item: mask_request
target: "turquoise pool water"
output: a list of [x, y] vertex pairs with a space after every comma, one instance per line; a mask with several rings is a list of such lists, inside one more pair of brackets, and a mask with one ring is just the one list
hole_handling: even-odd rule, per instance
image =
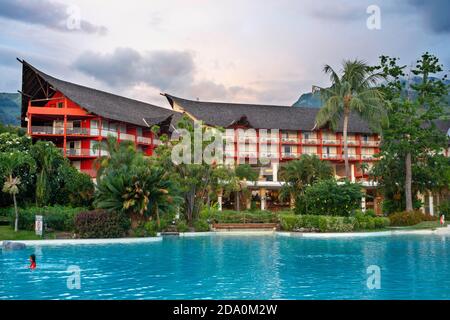
[[[227, 235], [190, 238], [167, 238], [159, 242], [143, 244], [56, 246], [30, 247], [21, 251], [0, 252], [0, 299], [450, 299], [450, 237], [434, 236], [404, 236], [334, 239], [307, 239], [276, 236], [231, 236]], [[367, 268], [372, 265], [380, 266], [380, 289], [368, 289], [367, 284]], [[27, 269], [28, 256], [33, 253], [37, 255], [38, 269], [32, 272]], [[77, 266], [80, 271], [80, 289], [76, 288], [76, 273], [68, 272], [68, 266]], [[72, 289], [68, 289], [67, 280], [72, 275], [70, 282]]]

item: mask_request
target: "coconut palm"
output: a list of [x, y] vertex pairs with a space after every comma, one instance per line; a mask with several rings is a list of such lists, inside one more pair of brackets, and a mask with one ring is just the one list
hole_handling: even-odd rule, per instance
[[348, 155], [348, 127], [351, 113], [355, 113], [368, 122], [372, 129], [379, 130], [381, 123], [386, 117], [386, 112], [384, 106], [382, 92], [375, 87], [379, 80], [383, 79], [382, 74], [373, 72], [371, 68], [364, 62], [360, 60], [345, 60], [343, 64], [341, 76], [329, 65], [325, 65], [323, 72], [330, 76], [331, 83], [331, 87], [327, 88], [315, 87], [320, 90], [323, 105], [316, 117], [316, 126], [321, 127], [328, 124], [332, 130], [336, 130], [342, 119], [343, 121], [344, 156], [346, 177], [350, 178], [350, 173]]
[[16, 197], [20, 190], [21, 179], [20, 176], [15, 175], [15, 172], [20, 168], [27, 166], [30, 173], [33, 173], [35, 169], [35, 162], [33, 158], [28, 154], [23, 152], [14, 152], [10, 153], [0, 153], [0, 171], [5, 179], [2, 190], [3, 192], [11, 194], [13, 199], [15, 212], [15, 220], [14, 229], [16, 233], [18, 230], [18, 223], [19, 219], [17, 201]]

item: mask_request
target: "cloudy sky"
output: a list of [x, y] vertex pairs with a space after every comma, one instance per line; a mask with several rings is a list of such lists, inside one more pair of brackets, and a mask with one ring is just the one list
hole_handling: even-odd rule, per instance
[[[166, 102], [158, 93], [165, 92], [191, 99], [274, 104], [293, 104], [301, 93], [310, 91], [312, 85], [326, 85], [328, 79], [321, 73], [325, 63], [338, 67], [344, 58], [359, 58], [374, 64], [380, 54], [400, 57], [402, 62], [409, 65], [422, 53], [427, 50], [439, 56], [448, 71], [450, 64], [450, 1], [446, 0], [367, 0], [181, 0], [71, 0], [0, 0], [0, 92], [15, 92], [20, 89], [21, 67], [15, 58], [23, 58], [43, 71], [59, 78], [164, 106]], [[366, 22], [370, 15], [366, 8], [376, 4], [380, 9], [380, 29], [369, 29]]]

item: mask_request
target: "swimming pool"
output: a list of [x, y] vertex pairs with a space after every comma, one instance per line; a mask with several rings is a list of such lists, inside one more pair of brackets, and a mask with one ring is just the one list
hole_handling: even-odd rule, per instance
[[[283, 237], [275, 235], [253, 236], [213, 235], [189, 238], [168, 237], [159, 242], [135, 244], [44, 246], [29, 247], [25, 250], [0, 252], [0, 299], [450, 299], [450, 237], [428, 235], [323, 239], [309, 239], [298, 237]], [[381, 274], [377, 280], [381, 289], [369, 289], [366, 282], [372, 273], [367, 274], [369, 266], [379, 266]], [[38, 269], [32, 272], [27, 269], [28, 256], [33, 253], [37, 256]]]

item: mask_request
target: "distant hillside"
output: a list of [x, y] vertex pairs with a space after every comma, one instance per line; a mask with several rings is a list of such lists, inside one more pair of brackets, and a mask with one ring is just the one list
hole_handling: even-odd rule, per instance
[[292, 106], [295, 107], [303, 107], [320, 108], [322, 104], [320, 96], [320, 93], [316, 92], [317, 93], [306, 93], [302, 94], [299, 98]]
[[[295, 107], [305, 107], [320, 108], [322, 104], [319, 91], [315, 93], [307, 93], [301, 94], [301, 95], [297, 101], [291, 106]], [[416, 84], [420, 83], [421, 79], [420, 77], [414, 77], [409, 80], [411, 84]], [[450, 93], [447, 97], [447, 101], [450, 105]], [[444, 84], [450, 85], [450, 80], [446, 80]], [[406, 83], [406, 78], [402, 83]], [[415, 98], [413, 94], [410, 98]]]
[[21, 95], [18, 93], [0, 93], [0, 123], [5, 124], [16, 125], [20, 125], [21, 101]]

